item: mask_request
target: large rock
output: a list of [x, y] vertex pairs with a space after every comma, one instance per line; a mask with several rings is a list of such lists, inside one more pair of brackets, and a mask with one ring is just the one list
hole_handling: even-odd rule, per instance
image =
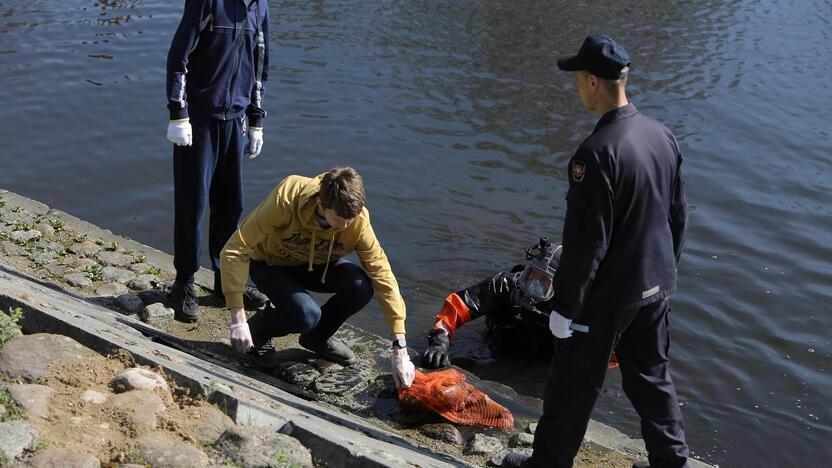
[[138, 290], [147, 290], [153, 288], [157, 278], [155, 275], [147, 274], [141, 274], [129, 281], [128, 285], [131, 289]]
[[102, 247], [89, 240], [85, 240], [69, 247], [67, 250], [72, 253], [81, 256], [91, 256], [97, 253], [102, 250]]
[[249, 426], [237, 426], [226, 431], [214, 444], [214, 448], [227, 459], [243, 468], [250, 468], [270, 466], [286, 466], [313, 467], [311, 452], [297, 440], [291, 437], [268, 429]]
[[419, 432], [431, 438], [457, 446], [461, 446], [464, 441], [463, 436], [457, 428], [451, 424], [445, 423], [441, 423], [437, 424], [427, 424], [420, 427]]
[[58, 261], [57, 261], [46, 264], [44, 267], [50, 274], [61, 277], [73, 271], [72, 270]]
[[530, 423], [528, 427], [528, 432], [531, 434], [535, 434], [538, 424], [537, 422], [533, 422], [535, 423]]
[[143, 460], [155, 468], [200, 468], [208, 465], [209, 460], [205, 453], [195, 447], [171, 439], [167, 436], [162, 434], [153, 434], [138, 439], [139, 453]]
[[110, 384], [117, 393], [121, 393], [133, 390], [143, 390], [152, 391], [158, 388], [169, 394], [170, 392], [169, 386], [163, 377], [156, 373], [146, 369], [136, 367], [125, 371], [116, 377]]
[[46, 223], [41, 223], [37, 224], [36, 229], [41, 232], [43, 236], [50, 236], [54, 234], [55, 230], [50, 224]]
[[112, 266], [107, 266], [102, 269], [101, 277], [103, 281], [108, 282], [116, 282], [124, 284], [128, 282], [136, 277], [135, 273], [129, 270]]
[[235, 426], [235, 423], [224, 413], [215, 407], [210, 405], [205, 405], [200, 408], [200, 413], [194, 422], [194, 430], [200, 442], [208, 442], [212, 443], [218, 439], [225, 431]]
[[92, 454], [75, 452], [61, 448], [48, 448], [36, 454], [28, 462], [30, 466], [36, 468], [51, 468], [55, 467], [68, 468], [99, 468], [101, 465], [100, 461]]
[[472, 455], [490, 455], [500, 451], [504, 448], [502, 444], [498, 438], [489, 436], [482, 434], [476, 433], [469, 441], [464, 451], [465, 454]]
[[133, 259], [132, 256], [123, 253], [112, 251], [101, 251], [96, 254], [96, 258], [101, 262], [105, 264], [114, 266], [123, 267], [127, 267], [132, 264]]
[[174, 318], [174, 313], [173, 309], [167, 308], [161, 303], [156, 303], [145, 307], [139, 315], [139, 318], [144, 322], [153, 324], [166, 322]]
[[122, 294], [116, 298], [116, 304], [122, 309], [131, 315], [137, 315], [141, 313], [144, 309], [145, 305], [140, 298], [136, 295], [131, 294]]
[[135, 263], [130, 265], [129, 269], [135, 273], [139, 274], [143, 274], [147, 272], [151, 267], [151, 265], [147, 263], [141, 262], [143, 263]]
[[45, 251], [43, 252], [37, 252], [30, 255], [29, 258], [31, 261], [39, 265], [45, 265], [50, 263], [56, 258], [56, 253], [52, 252]]
[[49, 252], [58, 253], [64, 250], [64, 246], [57, 242], [52, 242], [40, 240], [33, 245], [40, 249]]
[[82, 271], [92, 267], [98, 266], [97, 261], [91, 258], [79, 258], [75, 263], [77, 264], [77, 268]]
[[38, 239], [43, 235], [40, 231], [32, 229], [34, 230], [17, 231], [13, 231], [10, 235], [10, 239], [14, 242], [21, 243], [25, 243], [34, 240]]
[[124, 294], [128, 293], [128, 289], [125, 285], [118, 283], [108, 283], [97, 286], [95, 289], [95, 295], [102, 297], [117, 297]]
[[160, 397], [150, 391], [142, 390], [135, 390], [128, 392], [119, 394], [114, 396], [110, 401], [111, 406], [124, 412], [127, 416], [135, 429], [140, 430], [152, 430], [156, 429], [157, 423], [157, 414], [166, 409]]
[[2, 248], [5, 254], [11, 256], [16, 256], [14, 255], [22, 256], [29, 255], [29, 252], [22, 247], [10, 241], [2, 241]]
[[508, 447], [531, 447], [533, 443], [534, 439], [534, 435], [529, 433], [514, 433], [509, 439]]
[[60, 363], [75, 364], [97, 354], [71, 338], [59, 335], [47, 334], [34, 334], [20, 336], [6, 343], [0, 350], [0, 373], [11, 379], [21, 378], [30, 381], [46, 378], [50, 375], [49, 369], [51, 365]]
[[49, 411], [49, 401], [51, 397], [55, 392], [52, 388], [43, 385], [29, 384], [13, 384], [5, 387], [11, 398], [31, 416], [48, 419]]
[[85, 287], [91, 285], [92, 281], [87, 273], [80, 272], [66, 274], [63, 278], [66, 282], [72, 286], [79, 287]]
[[30, 423], [23, 421], [13, 421], [9, 422], [0, 422], [0, 452], [8, 459], [13, 459], [22, 454], [25, 449], [31, 447], [37, 435], [37, 431]]

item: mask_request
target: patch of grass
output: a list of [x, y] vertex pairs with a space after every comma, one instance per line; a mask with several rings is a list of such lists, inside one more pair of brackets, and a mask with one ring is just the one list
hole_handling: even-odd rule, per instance
[[17, 213], [22, 211], [22, 207], [18, 206], [16, 206], [11, 208], [11, 212], [16, 213]]
[[18, 220], [16, 220], [11, 224], [14, 226], [14, 230], [20, 230], [25, 231], [34, 230], [36, 229], [36, 225], [32, 223], [25, 223]]
[[162, 270], [157, 267], [151, 267], [144, 273], [146, 274], [150, 274], [159, 277], [162, 275]]
[[19, 322], [23, 316], [23, 310], [19, 307], [9, 308], [8, 319], [4, 320], [0, 320], [0, 346], [4, 345], [7, 341], [17, 334], [20, 330]]
[[10, 461], [4, 452], [0, 451], [0, 466], [4, 466], [8, 463], [10, 462]]
[[103, 268], [99, 265], [92, 265], [82, 270], [87, 273], [91, 276], [92, 281], [102, 281], [102, 276]]
[[[4, 421], [11, 421], [18, 420], [22, 419], [22, 412], [20, 408], [5, 389], [0, 389], [0, 405], [2, 405], [6, 408], [6, 412], [3, 418]], [[2, 454], [1, 450], [0, 454]]]
[[202, 395], [205, 397], [206, 401], [210, 400], [213, 395], [217, 392], [219, 384], [215, 379], [210, 379], [207, 384], [200, 384], [201, 390]]
[[301, 468], [301, 465], [295, 462], [290, 460], [286, 454], [282, 451], [278, 451], [275, 455], [275, 458], [280, 468]]
[[223, 466], [234, 467], [238, 467], [239, 465], [235, 462], [232, 460], [228, 458], [224, 458], [222, 464]]
[[41, 450], [47, 447], [48, 446], [46, 441], [39, 439], [35, 444], [32, 451], [36, 452]]
[[5, 206], [5, 201], [1, 199], [0, 200], [0, 208], [4, 208]]
[[118, 242], [113, 241], [105, 247], [105, 250], [110, 251], [117, 251], [119, 247]]
[[10, 236], [8, 233], [0, 231], [0, 241], [6, 241], [10, 240]]
[[82, 235], [77, 235], [73, 236], [72, 240], [76, 243], [80, 243], [87, 239], [87, 235], [85, 234], [80, 234]]
[[65, 230], [65, 224], [63, 221], [54, 219], [49, 219], [49, 223], [57, 233]]
[[144, 255], [140, 255], [136, 257], [135, 256], [133, 263], [144, 263], [147, 261], [147, 257]]

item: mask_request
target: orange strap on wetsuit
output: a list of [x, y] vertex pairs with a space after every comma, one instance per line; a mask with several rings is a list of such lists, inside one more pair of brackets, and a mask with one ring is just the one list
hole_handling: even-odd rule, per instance
[[435, 318], [436, 322], [433, 330], [439, 329], [444, 330], [448, 334], [450, 338], [454, 337], [457, 328], [471, 320], [471, 314], [468, 307], [459, 295], [452, 293], [446, 298], [440, 311]]

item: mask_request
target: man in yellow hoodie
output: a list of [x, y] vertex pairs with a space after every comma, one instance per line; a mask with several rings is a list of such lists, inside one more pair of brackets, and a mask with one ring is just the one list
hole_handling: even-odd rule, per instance
[[[230, 333], [232, 347], [239, 352], [256, 351], [261, 365], [274, 368], [279, 363], [273, 350], [266, 350], [272, 338], [292, 333], [301, 333], [299, 343], [304, 347], [332, 361], [348, 366], [357, 360], [347, 345], [332, 336], [343, 323], [367, 304], [375, 293], [394, 339], [391, 354], [394, 380], [399, 387], [409, 387], [414, 377], [414, 368], [407, 353], [405, 338], [405, 305], [387, 258], [372, 229], [368, 210], [364, 207], [365, 195], [362, 178], [353, 168], [337, 168], [313, 178], [294, 175], [283, 180], [229, 239], [221, 254], [222, 287], [232, 318]], [[274, 308], [268, 307], [247, 320], [243, 305], [243, 294], [249, 273], [256, 286], [268, 296]], [[319, 306], [308, 291], [335, 293], [324, 305]], [[343, 257], [355, 251], [362, 267]]]

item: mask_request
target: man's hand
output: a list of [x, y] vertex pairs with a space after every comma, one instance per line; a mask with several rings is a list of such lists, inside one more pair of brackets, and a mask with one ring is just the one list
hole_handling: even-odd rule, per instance
[[245, 153], [249, 159], [253, 159], [257, 157], [260, 153], [263, 145], [263, 128], [250, 127], [248, 133], [249, 142], [246, 149]]
[[572, 323], [572, 320], [565, 318], [553, 310], [550, 314], [549, 319], [549, 328], [552, 334], [556, 337], [562, 339], [568, 338], [572, 336], [572, 331], [570, 327]]
[[409, 388], [411, 385], [415, 377], [415, 367], [411, 361], [406, 348], [401, 349], [393, 349], [392, 353], [392, 372], [397, 388]]
[[449, 351], [449, 336], [442, 330], [435, 329], [431, 331], [428, 337], [428, 342], [429, 346], [422, 358], [422, 366], [431, 369], [437, 369], [450, 366]]
[[189, 120], [186, 119], [181, 121], [170, 121], [168, 127], [166, 136], [169, 141], [178, 146], [190, 146], [192, 143], [192, 128]]
[[246, 320], [245, 310], [242, 308], [231, 308], [232, 321], [230, 328], [230, 340], [232, 348], [236, 351], [243, 353], [249, 351], [253, 346], [253, 342], [250, 330]]

